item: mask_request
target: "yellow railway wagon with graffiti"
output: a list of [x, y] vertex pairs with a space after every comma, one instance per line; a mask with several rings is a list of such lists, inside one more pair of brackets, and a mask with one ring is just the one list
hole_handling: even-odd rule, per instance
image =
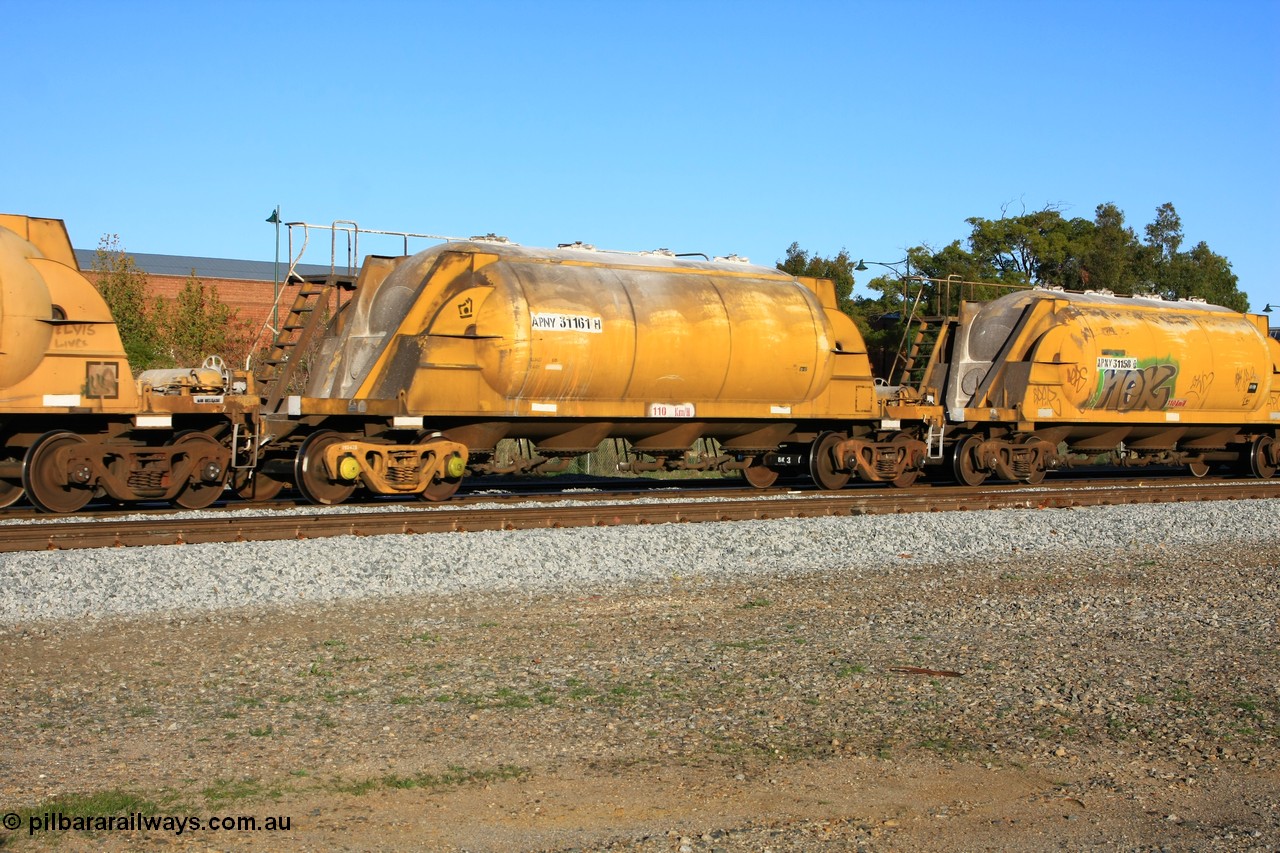
[[[447, 242], [413, 255], [366, 258], [360, 271], [306, 281], [255, 374], [229, 370], [216, 358], [197, 368], [131, 373], [115, 321], [95, 288], [79, 273], [62, 221], [3, 215], [0, 228], [0, 507], [25, 498], [47, 512], [74, 512], [96, 496], [123, 501], [161, 500], [198, 508], [232, 492], [262, 500], [289, 486], [314, 503], [339, 503], [359, 492], [443, 501], [468, 477], [560, 469], [609, 438], [622, 443], [626, 471], [689, 470], [736, 472], [758, 488], [790, 475], [830, 490], [856, 480], [906, 486], [922, 475], [974, 485], [989, 478], [1036, 483], [1050, 470], [1087, 463], [1182, 466], [1201, 477], [1218, 464], [1264, 479], [1280, 469], [1280, 341], [1268, 337], [1265, 318], [1198, 302], [1028, 288], [988, 302], [961, 302], [952, 316], [907, 317], [908, 334], [933, 335], [928, 354], [911, 345], [898, 383], [873, 376], [865, 343], [853, 321], [839, 310], [834, 284], [729, 259], [693, 260], [666, 253], [602, 253], [580, 244], [540, 250], [489, 239]], [[498, 458], [498, 441], [517, 438], [528, 451], [516, 459]], [[320, 308], [339, 290], [350, 293], [332, 317]], [[921, 281], [920, 293], [951, 283]]]
[[989, 477], [1038, 482], [1049, 469], [1087, 461], [1103, 461], [1127, 465], [1182, 465], [1201, 477], [1216, 463], [1235, 463], [1255, 477], [1272, 477], [1280, 464], [1280, 342], [1268, 336], [1266, 318], [1192, 300], [1167, 301], [1156, 297], [1123, 297], [1104, 292], [1071, 293], [1039, 288], [1010, 294], [986, 303], [966, 303], [941, 332], [948, 340], [936, 349], [924, 382], [937, 390], [947, 415], [950, 466], [959, 481], [975, 485]]

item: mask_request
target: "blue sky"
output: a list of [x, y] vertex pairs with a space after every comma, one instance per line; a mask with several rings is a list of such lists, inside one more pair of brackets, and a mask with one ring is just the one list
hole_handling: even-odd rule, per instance
[[[12, 166], [0, 189], [0, 211], [64, 218], [77, 248], [92, 248], [110, 232], [130, 251], [270, 260], [275, 230], [263, 220], [278, 203], [286, 220], [354, 220], [367, 228], [461, 235], [495, 232], [532, 246], [580, 240], [605, 248], [740, 254], [772, 265], [793, 241], [824, 256], [846, 247], [854, 257], [896, 262], [912, 244], [944, 245], [969, 233], [964, 218], [1061, 205], [1064, 215], [1091, 218], [1098, 203], [1115, 202], [1140, 235], [1160, 204], [1171, 201], [1181, 216], [1188, 248], [1201, 240], [1230, 260], [1255, 309], [1280, 300], [1275, 248], [1280, 228], [1280, 0], [1128, 2], [551, 2], [24, 2], [0, 0]], [[389, 250], [362, 240], [362, 251]]]

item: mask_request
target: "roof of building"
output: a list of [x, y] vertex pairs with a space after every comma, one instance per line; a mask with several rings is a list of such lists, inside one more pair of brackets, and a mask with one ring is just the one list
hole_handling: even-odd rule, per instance
[[[180, 277], [185, 277], [194, 271], [196, 278], [271, 282], [276, 280], [277, 268], [274, 261], [257, 261], [129, 252], [137, 266], [147, 274]], [[302, 276], [327, 275], [331, 269], [326, 265], [298, 264], [295, 271]], [[96, 254], [94, 250], [75, 249], [75, 255], [80, 268], [86, 271], [92, 269]], [[281, 262], [278, 268], [278, 275], [282, 281], [288, 271], [288, 262]]]

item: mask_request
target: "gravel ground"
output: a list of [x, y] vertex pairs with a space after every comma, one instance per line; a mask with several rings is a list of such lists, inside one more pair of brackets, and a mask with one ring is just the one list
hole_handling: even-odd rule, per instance
[[785, 851], [959, 849], [1271, 850], [1280, 847], [1280, 650], [1277, 645], [1280, 532], [1274, 501], [1215, 503], [428, 536], [12, 555], [0, 557], [0, 811], [30, 816], [76, 808], [73, 795], [127, 795], [159, 814], [292, 816], [290, 833], [135, 832], [27, 837], [0, 832], [0, 847], [219, 849]]
[[1239, 544], [1280, 540], [1280, 528], [1273, 500], [967, 513], [943, 513], [665, 526], [545, 530], [177, 546], [83, 551], [0, 554], [0, 625], [55, 619], [116, 616], [170, 611], [217, 610], [245, 605], [343, 600], [412, 594], [442, 595], [489, 590], [568, 590], [662, 579], [678, 574], [722, 579], [747, 575], [781, 576], [830, 571], [880, 572], [901, 565], [903, 552], [919, 563], [988, 559], [1019, 552], [1052, 560], [1063, 553], [1133, 547], [1155, 542], [1194, 545], [1224, 540]]

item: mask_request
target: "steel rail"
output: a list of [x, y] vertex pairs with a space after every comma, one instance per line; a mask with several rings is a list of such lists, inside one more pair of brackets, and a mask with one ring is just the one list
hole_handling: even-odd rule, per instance
[[1008, 485], [972, 488], [933, 487], [791, 494], [752, 499], [690, 500], [682, 496], [651, 503], [603, 503], [598, 501], [554, 507], [514, 505], [494, 508], [434, 506], [407, 508], [389, 505], [386, 511], [356, 512], [332, 511], [270, 516], [227, 514], [217, 517], [172, 516], [137, 519], [105, 518], [82, 522], [64, 521], [0, 526], [0, 552], [324, 538], [342, 536], [366, 536], [775, 519], [943, 511], [966, 511], [1017, 508], [1055, 508], [1105, 505], [1261, 498], [1280, 498], [1280, 480], [1192, 483], [1154, 480], [1100, 485], [1067, 484], [1053, 487]]

